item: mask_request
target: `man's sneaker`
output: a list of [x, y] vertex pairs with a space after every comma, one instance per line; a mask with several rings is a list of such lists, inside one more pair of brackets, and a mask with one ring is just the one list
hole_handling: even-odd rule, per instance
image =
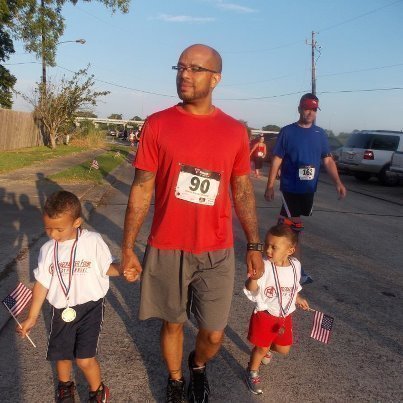
[[188, 360], [188, 364], [190, 373], [190, 381], [188, 389], [188, 397], [189, 403], [207, 403], [210, 390], [207, 378], [206, 365], [199, 367], [195, 367], [194, 360], [195, 353], [194, 351], [190, 353]]
[[75, 387], [74, 382], [70, 381], [66, 382], [63, 382], [59, 381], [58, 386], [56, 390], [55, 397], [55, 401], [58, 403], [74, 403], [75, 401], [74, 395]]
[[262, 359], [261, 362], [264, 365], [268, 365], [272, 359], [273, 355], [273, 354], [269, 349], [268, 351]]
[[107, 403], [109, 402], [110, 392], [108, 387], [102, 383], [101, 384], [97, 390], [98, 391], [93, 392], [89, 391], [89, 398], [88, 402]]
[[166, 393], [166, 403], [181, 403], [186, 401], [185, 390], [185, 381], [183, 377], [181, 379], [177, 380], [168, 379], [168, 381]]
[[245, 372], [245, 379], [248, 389], [254, 394], [258, 395], [263, 393], [263, 391], [261, 387], [261, 383], [259, 373], [258, 371], [252, 371], [247, 368]]

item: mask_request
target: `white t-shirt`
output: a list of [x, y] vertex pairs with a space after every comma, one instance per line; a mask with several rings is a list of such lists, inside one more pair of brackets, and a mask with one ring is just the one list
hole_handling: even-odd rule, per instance
[[[109, 288], [109, 278], [106, 274], [113, 260], [109, 249], [99, 233], [93, 232], [83, 229], [78, 239], [75, 259], [74, 272], [72, 277], [70, 290], [68, 295], [69, 299], [69, 306], [73, 306], [90, 301], [96, 301], [105, 296]], [[56, 308], [62, 308], [66, 307], [66, 297], [60, 284], [58, 276], [54, 268], [54, 254], [55, 240], [50, 240], [41, 247], [38, 260], [38, 266], [34, 271], [35, 280], [48, 289], [47, 298], [50, 304]], [[75, 240], [73, 239], [58, 243], [58, 262], [61, 269], [64, 282], [68, 288], [69, 276], [69, 270], [71, 249]]]
[[[281, 317], [279, 298], [278, 298], [272, 263], [268, 260], [264, 258], [264, 265], [265, 271], [262, 277], [257, 280], [258, 284], [258, 289], [256, 292], [252, 292], [244, 288], [245, 295], [252, 301], [256, 303], [255, 312], [267, 310], [272, 316]], [[283, 310], [287, 307], [291, 297], [294, 284], [294, 279], [293, 268], [290, 264], [289, 266], [277, 267], [278, 278], [281, 288]], [[295, 303], [297, 294], [302, 288], [299, 283], [301, 275], [301, 264], [296, 258], [292, 257], [291, 258], [296, 270], [297, 292], [296, 291], [286, 316], [287, 316], [297, 309]]]

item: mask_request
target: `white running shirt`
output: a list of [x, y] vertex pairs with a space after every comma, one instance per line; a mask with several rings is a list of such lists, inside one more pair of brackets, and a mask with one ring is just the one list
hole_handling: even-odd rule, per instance
[[[264, 258], [264, 265], [265, 271], [262, 277], [257, 280], [258, 284], [258, 290], [255, 292], [251, 292], [244, 287], [244, 293], [250, 300], [256, 303], [255, 312], [267, 310], [270, 314], [277, 317], [281, 317], [279, 299], [277, 295], [276, 286], [271, 262]], [[284, 309], [288, 304], [291, 296], [294, 283], [294, 277], [292, 265], [277, 268], [277, 271], [282, 293], [282, 304]], [[297, 281], [297, 291], [294, 295], [293, 300], [287, 313], [287, 316], [297, 309], [295, 303], [297, 294], [303, 288], [300, 286], [301, 268], [301, 264], [295, 257], [290, 257], [296, 269]]]
[[[73, 276], [69, 295], [69, 306], [74, 306], [90, 301], [96, 301], [105, 296], [109, 288], [109, 278], [106, 274], [113, 260], [109, 249], [99, 233], [89, 231], [84, 229], [78, 239]], [[50, 304], [56, 308], [62, 308], [66, 307], [66, 298], [59, 281], [58, 275], [54, 269], [54, 250], [55, 240], [50, 240], [41, 247], [38, 260], [38, 266], [34, 271], [35, 280], [48, 289], [47, 298]], [[63, 276], [64, 282], [68, 287], [69, 276], [70, 253], [75, 239], [59, 242], [58, 251], [58, 260]]]

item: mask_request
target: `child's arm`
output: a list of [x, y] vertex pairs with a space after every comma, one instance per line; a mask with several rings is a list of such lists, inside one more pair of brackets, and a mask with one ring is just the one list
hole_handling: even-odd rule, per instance
[[306, 299], [302, 297], [298, 294], [297, 293], [296, 302], [296, 306], [304, 310], [310, 310], [309, 305]]
[[259, 286], [258, 285], [258, 281], [254, 279], [250, 278], [248, 278], [245, 283], [245, 287], [248, 291], [253, 292], [259, 291], [258, 290]]
[[27, 336], [26, 335], [34, 326], [40, 313], [42, 306], [48, 292], [48, 289], [43, 286], [42, 284], [37, 281], [34, 285], [33, 290], [32, 302], [27, 319], [21, 323], [21, 327], [18, 326], [16, 330], [23, 337]]
[[111, 276], [119, 276], [122, 274], [121, 265], [120, 267], [120, 262], [116, 262], [116, 261], [111, 263], [107, 272], [106, 271], [106, 275]]

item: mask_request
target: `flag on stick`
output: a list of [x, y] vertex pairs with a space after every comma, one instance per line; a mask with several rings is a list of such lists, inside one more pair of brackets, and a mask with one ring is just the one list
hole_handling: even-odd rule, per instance
[[313, 321], [313, 325], [310, 337], [327, 344], [329, 343], [330, 335], [334, 321], [334, 318], [328, 315], [318, 311], [315, 311], [315, 313]]
[[22, 311], [32, 298], [32, 292], [30, 289], [20, 282], [14, 290], [2, 301], [11, 314], [17, 316]]
[[[16, 316], [23, 310], [32, 298], [32, 292], [30, 289], [20, 282], [19, 282], [17, 286], [2, 302], [3, 304], [10, 313], [20, 328], [22, 327]], [[28, 334], [27, 333], [26, 336], [35, 349], [37, 347]]]
[[94, 158], [90, 166], [90, 172], [92, 168], [99, 170], [97, 169], [99, 169], [99, 165], [97, 160], [95, 159]]

